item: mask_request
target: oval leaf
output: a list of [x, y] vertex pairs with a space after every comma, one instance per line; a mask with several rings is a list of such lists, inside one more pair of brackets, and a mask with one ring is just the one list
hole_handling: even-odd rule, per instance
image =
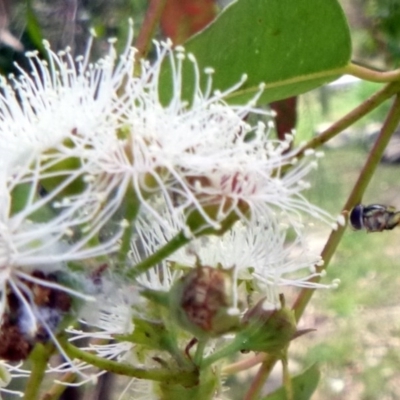
[[[300, 374], [292, 378], [293, 398], [297, 400], [309, 400], [316, 389], [320, 378], [320, 374], [319, 370], [315, 364], [314, 364]], [[283, 386], [274, 392], [261, 399], [263, 400], [286, 400], [286, 394]]]
[[[256, 93], [261, 82], [266, 83], [266, 89], [261, 99], [262, 102], [269, 102], [306, 92], [338, 77], [350, 60], [351, 46], [349, 30], [342, 10], [336, 0], [239, 0], [226, 8], [212, 24], [185, 44], [186, 51], [194, 54], [201, 69], [212, 66], [215, 70], [214, 88], [223, 91], [238, 82], [243, 74], [247, 74], [248, 78], [244, 85], [236, 92], [229, 97], [231, 102], [241, 102], [251, 97]], [[184, 72], [185, 97], [191, 98], [194, 83], [193, 68], [186, 66]]]

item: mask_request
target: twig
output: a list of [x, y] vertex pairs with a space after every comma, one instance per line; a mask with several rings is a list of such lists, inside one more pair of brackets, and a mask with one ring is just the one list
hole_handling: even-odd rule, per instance
[[147, 56], [149, 50], [151, 45], [151, 41], [153, 37], [158, 23], [160, 19], [166, 3], [166, 0], [150, 0], [150, 3], [146, 13], [145, 18], [141, 27], [135, 46], [138, 51], [137, 55], [139, 59]]
[[391, 83], [375, 93], [358, 106], [317, 136], [304, 145], [295, 153], [294, 157], [301, 158], [307, 149], [314, 149], [329, 141], [332, 138], [350, 126], [376, 108], [392, 96], [400, 91], [400, 82], [394, 82], [396, 83]]
[[45, 346], [41, 343], [37, 343], [31, 353], [29, 357], [31, 364], [31, 373], [28, 381], [26, 385], [26, 389], [24, 395], [24, 400], [36, 400], [38, 397], [39, 389], [45, 375], [47, 364], [50, 357], [54, 349], [52, 342]]

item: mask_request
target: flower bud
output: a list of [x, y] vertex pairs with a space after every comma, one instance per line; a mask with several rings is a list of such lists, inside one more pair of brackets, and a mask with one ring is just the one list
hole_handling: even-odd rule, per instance
[[263, 299], [245, 314], [242, 320], [242, 329], [234, 340], [242, 340], [241, 351], [252, 351], [274, 353], [278, 353], [285, 348], [292, 339], [299, 336], [299, 332], [296, 327], [296, 322], [293, 311], [283, 306], [278, 309], [264, 309], [265, 298]]
[[207, 266], [198, 266], [175, 283], [171, 290], [169, 298], [169, 305], [171, 313], [180, 326], [192, 333], [198, 338], [218, 336], [237, 328], [239, 321], [237, 313], [233, 313], [233, 304], [231, 294], [232, 277], [230, 271], [214, 268]]

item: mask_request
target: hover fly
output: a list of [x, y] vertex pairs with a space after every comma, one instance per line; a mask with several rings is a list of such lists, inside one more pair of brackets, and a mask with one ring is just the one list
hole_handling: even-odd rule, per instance
[[400, 211], [397, 211], [394, 207], [376, 204], [366, 206], [359, 204], [351, 210], [349, 219], [352, 226], [355, 230], [359, 230], [364, 229], [368, 232], [380, 232], [384, 230], [391, 230], [400, 224]]

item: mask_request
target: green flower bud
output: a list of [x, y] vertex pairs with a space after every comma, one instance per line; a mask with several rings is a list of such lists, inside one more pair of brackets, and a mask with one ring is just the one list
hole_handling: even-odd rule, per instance
[[241, 341], [241, 351], [252, 351], [274, 353], [279, 353], [286, 348], [290, 341], [304, 333], [310, 330], [300, 331], [297, 330], [295, 317], [293, 311], [282, 304], [281, 309], [264, 309], [264, 305], [265, 299], [263, 299], [245, 314], [242, 320], [242, 329], [235, 339], [235, 341]]
[[207, 266], [198, 266], [175, 283], [170, 292], [169, 301], [169, 306], [171, 314], [180, 326], [193, 334], [198, 338], [204, 338], [218, 336], [233, 330], [238, 327], [239, 321], [239, 317], [237, 313], [233, 312], [233, 303], [231, 293], [231, 288], [232, 282], [231, 271], [214, 268]]

